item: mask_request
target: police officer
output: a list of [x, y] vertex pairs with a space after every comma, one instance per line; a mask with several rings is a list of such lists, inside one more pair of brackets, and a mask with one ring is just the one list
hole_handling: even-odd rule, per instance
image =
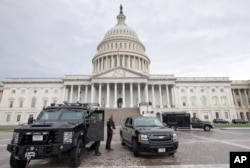
[[113, 120], [114, 116], [112, 114], [107, 122], [107, 137], [106, 146], [106, 150], [113, 150], [111, 147], [111, 142], [114, 131], [116, 128], [115, 129], [115, 124]]

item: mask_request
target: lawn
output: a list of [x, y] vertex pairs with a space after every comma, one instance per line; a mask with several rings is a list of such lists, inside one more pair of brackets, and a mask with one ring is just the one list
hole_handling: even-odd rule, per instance
[[16, 126], [0, 126], [0, 131], [8, 132], [12, 132]]
[[240, 128], [238, 127], [243, 128], [249, 127], [250, 129], [250, 123], [246, 124], [214, 124], [214, 127], [217, 128], [227, 128], [229, 127], [234, 128], [232, 127], [236, 128]]

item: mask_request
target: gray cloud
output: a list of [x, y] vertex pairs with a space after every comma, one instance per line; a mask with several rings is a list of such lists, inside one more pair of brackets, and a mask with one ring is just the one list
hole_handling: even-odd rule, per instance
[[72, 1], [62, 0], [39, 0], [35, 1], [31, 0], [0, 0], [0, 81], [10, 77], [61, 77], [68, 74], [92, 74], [92, 59], [96, 53], [96, 47], [101, 41], [107, 31], [116, 24], [116, 17], [119, 11], [119, 6], [122, 2], [124, 9], [124, 13], [127, 17], [126, 24], [136, 31], [140, 39], [146, 47], [146, 53], [151, 60], [151, 64], [150, 69], [152, 74], [173, 74], [178, 77], [193, 76], [228, 76], [233, 80], [239, 79], [244, 80], [249, 80], [250, 76], [248, 72], [250, 61], [249, 57], [250, 53], [250, 13], [248, 8], [250, 5], [250, 1], [246, 0], [241, 0], [237, 1], [231, 0], [194, 0], [190, 1], [182, 0], [173, 1], [167, 0], [162, 0], [154, 1], [148, 0], [140, 1], [131, 0], [121, 1], [113, 0], [108, 2], [105, 0], [76, 0]]

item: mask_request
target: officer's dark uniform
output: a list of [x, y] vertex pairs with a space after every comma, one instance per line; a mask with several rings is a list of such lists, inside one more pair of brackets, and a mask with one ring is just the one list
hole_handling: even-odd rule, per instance
[[107, 120], [107, 134], [106, 149], [108, 150], [112, 150], [111, 145], [111, 143], [113, 132], [111, 128], [112, 126], [113, 129], [117, 129], [115, 128], [115, 124], [112, 118], [109, 118], [108, 122]]

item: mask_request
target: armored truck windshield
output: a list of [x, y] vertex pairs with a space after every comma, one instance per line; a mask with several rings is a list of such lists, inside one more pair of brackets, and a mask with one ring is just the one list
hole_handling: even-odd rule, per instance
[[73, 109], [54, 109], [52, 110], [43, 110], [38, 117], [37, 120], [47, 121], [58, 120], [56, 121], [73, 120], [81, 120], [83, 117], [84, 112], [83, 110]]

